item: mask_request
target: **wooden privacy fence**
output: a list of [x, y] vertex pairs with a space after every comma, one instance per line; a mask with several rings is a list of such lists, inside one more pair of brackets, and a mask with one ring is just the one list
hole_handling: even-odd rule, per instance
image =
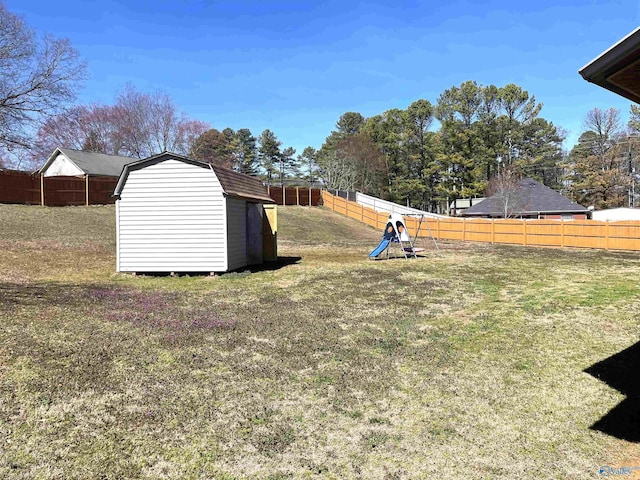
[[[551, 220], [475, 219], [445, 218], [429, 218], [425, 217], [419, 232], [419, 237], [429, 237], [429, 228], [435, 238], [441, 240], [454, 240], [545, 247], [566, 247], [617, 250], [640, 251], [640, 221], [605, 222], [590, 220], [575, 220], [569, 221]], [[352, 201], [347, 200], [322, 191], [323, 205], [335, 212], [360, 221], [382, 231], [385, 227], [388, 220], [388, 214], [381, 213]], [[420, 219], [412, 217], [404, 217], [407, 228], [412, 236], [415, 235]]]
[[318, 188], [296, 187], [282, 187], [268, 186], [268, 192], [272, 199], [279, 205], [318, 206], [321, 204], [322, 196], [322, 191]]
[[52, 206], [105, 204], [115, 203], [115, 199], [111, 197], [117, 181], [117, 177], [42, 177], [38, 175], [20, 171], [5, 170], [0, 172], [0, 203], [37, 204]]
[[0, 173], [0, 203], [35, 204], [40, 204], [41, 200], [40, 189], [40, 180], [38, 176], [31, 174], [27, 172], [11, 170], [2, 170]]

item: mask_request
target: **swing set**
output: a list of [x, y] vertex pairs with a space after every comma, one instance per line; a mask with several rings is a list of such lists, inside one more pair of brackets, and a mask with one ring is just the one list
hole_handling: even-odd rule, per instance
[[[422, 214], [414, 214], [406, 215], [420, 219], [413, 239], [410, 235], [407, 229], [403, 218], [400, 214], [392, 213], [389, 216], [382, 239], [377, 247], [369, 254], [369, 258], [374, 259], [378, 259], [382, 254], [386, 252], [386, 258], [390, 259], [390, 250], [398, 247], [405, 259], [412, 258], [417, 258], [418, 253], [425, 251], [425, 248], [416, 247], [416, 243], [420, 233], [423, 223], [427, 228], [430, 236], [439, 254], [440, 250], [438, 244], [432, 233], [429, 222], [425, 220], [426, 215]], [[395, 253], [393, 258], [398, 258], [401, 256]], [[423, 240], [427, 237], [423, 237]]]

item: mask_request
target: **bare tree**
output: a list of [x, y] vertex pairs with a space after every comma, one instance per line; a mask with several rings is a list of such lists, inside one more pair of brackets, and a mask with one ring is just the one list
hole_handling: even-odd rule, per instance
[[50, 117], [39, 128], [31, 151], [30, 166], [37, 166], [42, 164], [56, 147], [62, 147], [102, 153], [130, 156], [142, 158], [165, 151], [187, 155], [198, 137], [210, 128], [207, 123], [187, 118], [184, 114], [178, 114], [170, 98], [165, 94], [152, 95], [139, 92], [129, 86], [118, 98], [118, 102], [115, 106], [101, 105], [81, 105], [73, 107], [59, 115]]
[[85, 76], [86, 66], [70, 43], [68, 39], [57, 39], [51, 36], [44, 36], [41, 42], [38, 42], [35, 34], [20, 17], [8, 11], [2, 2], [0, 4], [0, 146], [10, 150], [30, 147], [29, 129], [34, 127], [38, 121], [61, 112], [66, 104], [74, 99], [80, 82]]
[[42, 164], [56, 147], [62, 147], [111, 154], [118, 154], [120, 150], [119, 137], [114, 120], [114, 112], [112, 107], [101, 105], [79, 105], [69, 109], [62, 114], [48, 118], [39, 128], [31, 150], [31, 159], [33, 164]]
[[603, 172], [611, 169], [613, 160], [616, 156], [610, 154], [612, 149], [621, 133], [620, 110], [613, 108], [602, 110], [598, 108], [594, 108], [587, 113], [584, 122], [585, 129], [595, 132], [594, 142], [592, 147], [593, 154], [597, 157], [600, 164], [600, 168]]
[[176, 106], [168, 95], [162, 92], [152, 94], [142, 93], [129, 84], [118, 96], [114, 110], [114, 120], [117, 126], [122, 153], [141, 158], [167, 151], [188, 155], [192, 144], [199, 136], [210, 128], [207, 124], [189, 119], [183, 114], [178, 114]]
[[497, 205], [503, 218], [509, 218], [514, 216], [526, 209], [526, 200], [520, 184], [521, 179], [519, 173], [513, 168], [506, 168], [498, 175], [490, 180], [487, 189], [487, 195], [493, 198]]

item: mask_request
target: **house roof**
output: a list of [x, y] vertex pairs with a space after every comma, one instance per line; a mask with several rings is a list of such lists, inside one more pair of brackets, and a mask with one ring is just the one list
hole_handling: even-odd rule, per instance
[[597, 57], [579, 70], [580, 75], [587, 80], [637, 103], [640, 103], [640, 26]]
[[44, 173], [54, 161], [60, 153], [62, 154], [79, 169], [86, 174], [100, 176], [109, 176], [118, 177], [127, 163], [136, 162], [135, 158], [91, 152], [81, 151], [57, 147], [47, 160], [37, 173]]
[[[526, 178], [518, 182], [519, 192], [515, 203], [520, 207], [511, 213], [514, 215], [529, 215], [543, 213], [587, 213], [590, 211], [583, 206], [570, 200], [559, 193], [530, 178]], [[498, 195], [494, 195], [467, 209], [460, 214], [463, 216], [487, 216], [500, 217], [504, 216], [504, 208]]]
[[166, 152], [130, 163], [125, 166], [116, 185], [113, 196], [117, 197], [120, 195], [130, 171], [140, 169], [149, 165], [172, 159], [207, 169], [214, 173], [218, 179], [225, 194], [229, 196], [258, 201], [262, 203], [275, 203], [268, 193], [266, 188], [260, 179], [244, 174], [196, 160], [177, 154]]

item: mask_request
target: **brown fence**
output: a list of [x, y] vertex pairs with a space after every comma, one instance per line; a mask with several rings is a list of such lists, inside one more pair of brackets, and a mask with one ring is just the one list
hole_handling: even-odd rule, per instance
[[269, 186], [268, 189], [269, 194], [274, 201], [279, 205], [283, 205], [316, 206], [321, 205], [322, 197], [322, 191], [316, 188], [296, 187], [279, 187]]
[[38, 176], [27, 172], [10, 170], [2, 170], [0, 173], [0, 203], [37, 204], [41, 204], [40, 187], [40, 180]]
[[[43, 204], [49, 206], [84, 205], [91, 204], [108, 204], [116, 202], [111, 196], [117, 182], [117, 177], [90, 177], [86, 178], [70, 177], [46, 177], [42, 178], [38, 175], [19, 171], [5, 170], [0, 172], [0, 203], [35, 204]], [[44, 191], [44, 197], [42, 193], [42, 187]]]
[[[574, 220], [570, 221], [552, 220], [472, 219], [446, 218], [425, 218], [420, 229], [419, 236], [429, 236], [429, 228], [436, 239], [468, 241], [546, 247], [566, 247], [640, 251], [640, 221], [606, 222], [591, 220]], [[360, 221], [382, 231], [388, 219], [388, 215], [322, 191], [324, 206], [338, 213]], [[415, 235], [420, 220], [412, 217], [405, 217], [405, 223], [411, 235]]]

